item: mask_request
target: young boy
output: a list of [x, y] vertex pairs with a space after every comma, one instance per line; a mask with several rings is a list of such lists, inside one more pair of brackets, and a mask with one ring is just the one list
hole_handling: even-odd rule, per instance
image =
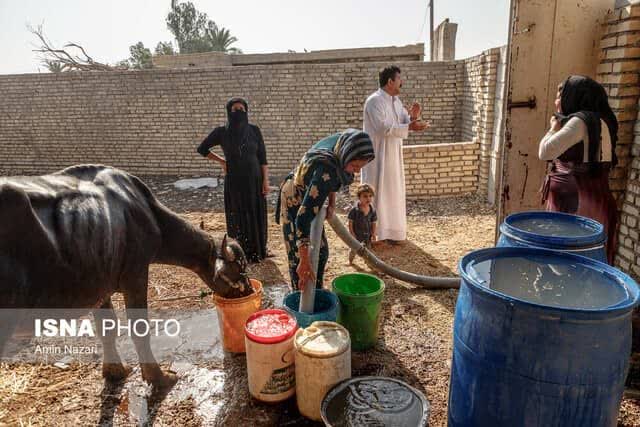
[[[371, 203], [374, 196], [374, 191], [373, 187], [367, 184], [362, 184], [357, 187], [357, 195], [358, 201], [355, 205], [349, 212], [348, 216], [350, 233], [359, 241], [370, 247], [372, 242], [376, 241], [376, 228], [377, 216], [374, 208]], [[356, 254], [352, 249], [349, 254], [349, 263], [352, 264]]]

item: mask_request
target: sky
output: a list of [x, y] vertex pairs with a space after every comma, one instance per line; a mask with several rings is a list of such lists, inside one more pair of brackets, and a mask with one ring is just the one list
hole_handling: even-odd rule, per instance
[[[427, 41], [428, 37], [428, 0], [251, 0], [217, 1], [193, 0], [197, 9], [205, 13], [220, 27], [228, 28], [239, 41], [234, 45], [247, 53], [260, 53], [348, 48], [404, 45]], [[0, 47], [2, 55], [0, 74], [12, 74], [46, 72], [32, 50], [37, 39], [27, 31], [27, 24], [35, 27], [41, 24], [47, 37], [57, 47], [69, 42], [79, 43], [96, 61], [113, 63], [129, 57], [129, 46], [141, 41], [152, 50], [159, 41], [172, 41], [173, 37], [166, 27], [165, 19], [170, 7], [171, 0], [0, 0]], [[509, 0], [434, 0], [435, 27], [446, 18], [458, 24], [456, 55], [457, 59], [472, 56], [490, 48], [506, 44], [508, 28]]]

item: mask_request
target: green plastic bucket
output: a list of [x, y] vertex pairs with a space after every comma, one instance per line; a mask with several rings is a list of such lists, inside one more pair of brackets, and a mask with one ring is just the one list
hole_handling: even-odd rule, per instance
[[371, 348], [377, 343], [379, 328], [381, 321], [381, 308], [385, 286], [383, 281], [374, 275], [359, 273], [352, 273], [339, 276], [332, 281], [332, 288], [339, 300], [339, 305], [337, 317], [337, 321], [349, 331], [353, 350], [360, 351]]

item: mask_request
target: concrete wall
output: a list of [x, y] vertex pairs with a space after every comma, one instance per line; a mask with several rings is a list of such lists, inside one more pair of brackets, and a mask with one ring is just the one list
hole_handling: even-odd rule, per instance
[[207, 68], [227, 66], [266, 65], [274, 64], [317, 63], [366, 62], [424, 61], [424, 43], [397, 47], [381, 47], [325, 50], [306, 52], [297, 52], [231, 55], [219, 52], [211, 52], [192, 54], [154, 56], [152, 59], [154, 67], [161, 68]]
[[190, 68], [214, 68], [233, 65], [233, 55], [228, 54], [221, 52], [206, 52], [204, 53], [185, 54], [175, 55], [155, 55], [152, 57], [152, 61], [154, 68], [169, 68], [173, 69]]
[[434, 32], [434, 61], [450, 61], [455, 60], [455, 52], [456, 36], [458, 24], [454, 23], [450, 23], [448, 18], [447, 18], [437, 26]]
[[493, 206], [499, 198], [498, 193], [500, 186], [501, 172], [500, 168], [502, 147], [504, 142], [504, 119], [507, 82], [507, 75], [506, 71], [507, 61], [507, 45], [500, 48], [497, 68], [496, 85], [493, 115], [494, 113], [492, 136], [489, 165], [489, 173], [487, 181], [487, 200]]

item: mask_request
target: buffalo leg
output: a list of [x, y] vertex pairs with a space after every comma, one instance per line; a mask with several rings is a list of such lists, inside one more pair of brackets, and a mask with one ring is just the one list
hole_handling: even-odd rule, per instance
[[[177, 379], [175, 374], [162, 372], [152, 353], [150, 346], [150, 335], [139, 336], [133, 332], [131, 335], [140, 363], [143, 379], [149, 383], [159, 387], [167, 386], [173, 384]], [[148, 271], [143, 276], [135, 280], [131, 287], [125, 292], [125, 302], [127, 310], [127, 318], [130, 320], [132, 325], [138, 320], [148, 321], [147, 308], [147, 291]]]
[[128, 366], [124, 365], [121, 360], [116, 348], [116, 343], [117, 333], [114, 328], [110, 328], [105, 331], [103, 329], [105, 320], [117, 321], [110, 298], [108, 298], [99, 309], [93, 311], [97, 329], [99, 332], [103, 347], [103, 361], [102, 374], [104, 378], [110, 381], [120, 381], [127, 377], [131, 370]]

